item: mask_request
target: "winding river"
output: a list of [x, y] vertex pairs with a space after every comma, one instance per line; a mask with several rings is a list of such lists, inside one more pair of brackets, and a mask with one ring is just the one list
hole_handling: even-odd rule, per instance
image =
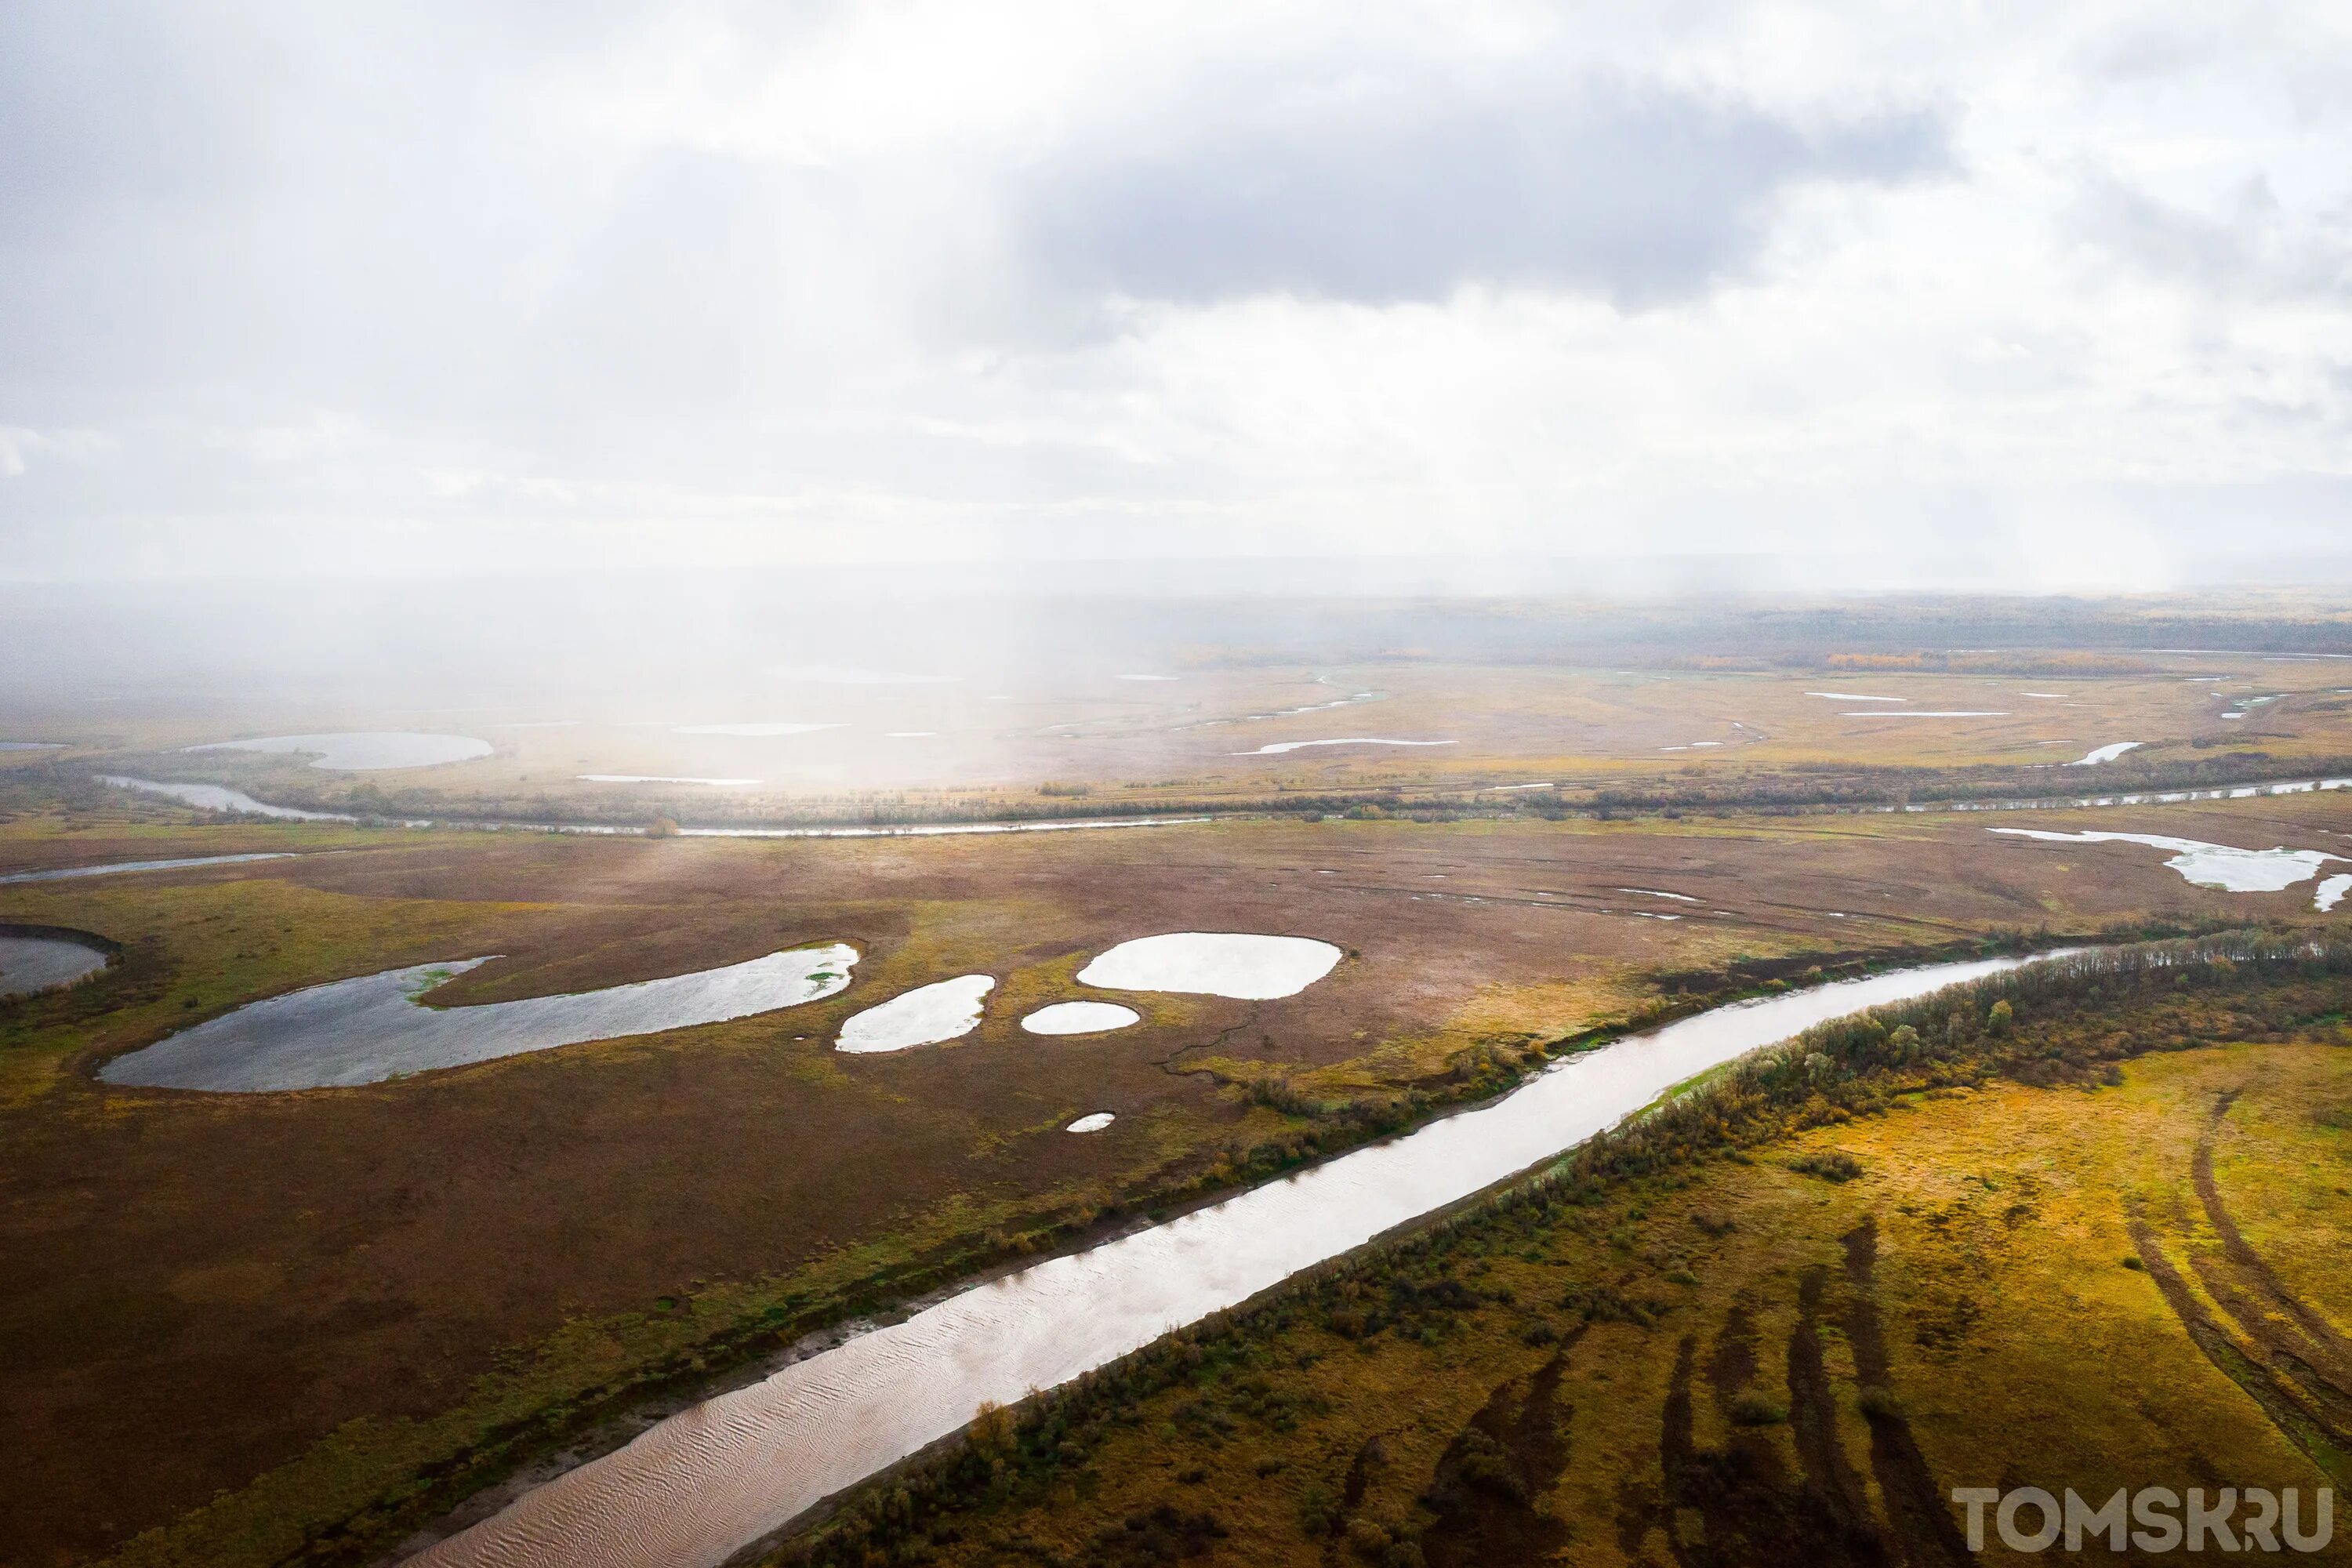
[[1705, 1070], [1835, 1016], [1986, 976], [2024, 961], [2000, 959], [1918, 967], [1720, 1008], [1559, 1063], [1504, 1098], [1152, 1227], [986, 1282], [664, 1420], [625, 1447], [523, 1494], [501, 1512], [426, 1549], [414, 1561], [441, 1568], [541, 1568], [550, 1564], [658, 1568], [719, 1564], [822, 1500], [967, 1425], [983, 1402], [1010, 1404], [1136, 1351], [1169, 1331], [1242, 1302], [1304, 1269], [1557, 1155]]

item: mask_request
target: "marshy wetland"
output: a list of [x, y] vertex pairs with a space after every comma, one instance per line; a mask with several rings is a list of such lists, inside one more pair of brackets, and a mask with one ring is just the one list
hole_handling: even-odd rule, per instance
[[[714, 1397], [732, 1412], [895, 1346], [1027, 1287], [1199, 1235], [1243, 1274], [1149, 1268], [1182, 1303], [1103, 1287], [1081, 1331], [1044, 1332], [1050, 1367], [1002, 1324], [1003, 1378], [928, 1376], [900, 1428], [852, 1416], [825, 1468], [741, 1496], [737, 1545], [818, 1498], [883, 1463], [1044, 1381], [1124, 1354], [1382, 1228], [1377, 1215], [1216, 1227], [1428, 1150], [1456, 1184], [1541, 1160], [1704, 1062], [1601, 1093], [1580, 1089], [1640, 1050], [1609, 1042], [1741, 997], [1829, 1008], [1864, 972], [2228, 926], [2333, 929], [2352, 855], [2341, 707], [2293, 667], [2265, 671], [2267, 742], [2195, 744], [2223, 722], [2202, 654], [2152, 674], [1604, 672], [1396, 666], [1324, 679], [1188, 670], [1179, 681], [1104, 681], [1080, 704], [988, 702], [990, 755], [1029, 759], [964, 795], [793, 794], [873, 735], [952, 770], [973, 756], [975, 695], [951, 680], [892, 686], [855, 722], [814, 685], [754, 735], [469, 717], [489, 755], [341, 774], [296, 752], [183, 752], [209, 739], [114, 719], [110, 746], [41, 712], [18, 726], [71, 744], [0, 763], [0, 921], [110, 944], [77, 984], [0, 1003], [0, 1288], [13, 1410], [45, 1439], [0, 1449], [18, 1562], [266, 1563], [299, 1552], [355, 1563], [452, 1538], [568, 1472]], [[1096, 1494], [1144, 1495], [1108, 1468], [1073, 1501], [1007, 1493], [1073, 1561], [1091, 1560]], [[1389, 734], [1457, 738], [1446, 747], [1241, 751], [1354, 733], [1326, 710], [1367, 693]], [[1232, 1504], [1177, 1491], [1129, 1509], [1214, 1516], [1236, 1561], [1283, 1556]], [[2044, 795], [2030, 829], [1890, 795], [1902, 791]], [[1876, 725], [1843, 717], [1866, 691], [1928, 714], [2006, 709], [2007, 718]], [[1303, 1518], [1311, 1464], [1267, 1450], [1269, 1498]], [[1525, 1148], [1480, 1121], [1576, 1091]], [[1368, 1498], [1422, 1462], [1416, 1437], [1389, 1436], [1393, 1470], [1367, 1460]], [[1386, 1192], [1401, 1225], [1456, 1193], [1406, 1182]], [[331, 726], [212, 718], [208, 733], [331, 734]], [[654, 780], [761, 778], [759, 789], [690, 784], [699, 817]], [[2118, 732], [2152, 738], [2089, 768], [2065, 767]], [[1392, 1509], [1378, 1517], [1391, 1545], [1422, 1523]], [[402, 730], [390, 714], [352, 716], [348, 733]], [[118, 770], [172, 795], [91, 783]]]
[[247, 4], [0, 5], [0, 1568], [1933, 1568], [2255, 1554], [2351, 1563], [2352, 998], [2352, 5], [1470, 5]]
[[592, 1561], [619, 1568], [704, 1568], [722, 1563], [821, 1500], [966, 1426], [985, 1406], [1015, 1404], [1034, 1390], [1057, 1387], [1212, 1313], [1232, 1308], [1297, 1273], [1566, 1151], [1678, 1084], [1831, 1017], [1934, 992], [2015, 966], [2015, 958], [1916, 967], [1717, 1009], [1555, 1064], [1506, 1098], [1124, 1237], [984, 1284], [663, 1422], [622, 1449], [527, 1494], [500, 1514], [426, 1552], [417, 1561], [449, 1568]]
[[[469, 713], [467, 734], [403, 727], [422, 718], [387, 708], [368, 727], [223, 743], [221, 727], [263, 729], [270, 713], [200, 731], [164, 705], [46, 706], [26, 715], [57, 747], [14, 755], [22, 766], [84, 765], [162, 787], [234, 791], [207, 804], [421, 819], [596, 824], [673, 818], [687, 829], [913, 827], [1258, 809], [1287, 799], [1453, 807], [1482, 792], [1522, 790], [1581, 809], [1622, 799], [1690, 806], [2014, 797], [2097, 789], [2132, 792], [2352, 773], [2352, 721], [2340, 664], [2252, 652], [2164, 648], [2152, 637], [2089, 651], [2071, 647], [1850, 656], [1833, 669], [1777, 667], [1772, 658], [1685, 655], [1630, 668], [1597, 649], [1591, 662], [1499, 660], [1486, 651], [1372, 663], [1210, 656], [1192, 645], [1181, 679], [1143, 683], [1086, 669], [1080, 654], [1045, 668], [880, 684], [774, 678], [751, 718], [704, 721], [649, 718], [646, 700], [566, 695], [560, 706], [517, 701]], [[1381, 714], [1374, 734], [1334, 710]]]

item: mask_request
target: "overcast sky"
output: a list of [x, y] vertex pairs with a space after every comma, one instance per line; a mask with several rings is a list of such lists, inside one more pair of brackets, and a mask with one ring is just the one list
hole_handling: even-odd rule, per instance
[[2136, 588], [2198, 582], [2229, 559], [2352, 555], [2352, 9], [2339, 4], [1606, 5], [1171, 4], [246, 4], [0, 0], [0, 576], [22, 579], [909, 559], [1356, 555], [1717, 556], [1759, 552], [1822, 562], [1822, 581]]

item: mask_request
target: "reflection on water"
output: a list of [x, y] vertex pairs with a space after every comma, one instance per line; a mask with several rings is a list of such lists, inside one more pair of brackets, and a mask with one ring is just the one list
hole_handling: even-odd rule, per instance
[[2047, 841], [2083, 843], [2125, 842], [2175, 852], [2165, 864], [2193, 884], [2238, 892], [2279, 891], [2315, 876], [2326, 863], [2351, 858], [2322, 851], [2279, 848], [2251, 850], [2168, 836], [2093, 831], [2073, 833], [2018, 828], [1993, 828], [1992, 833]]
[[283, 820], [355, 822], [358, 817], [346, 814], [320, 812], [268, 805], [240, 791], [215, 784], [150, 780], [120, 775], [100, 774], [99, 781], [118, 788], [166, 796], [203, 809], [251, 814]]
[[1561, 1063], [1506, 1098], [1154, 1227], [980, 1286], [661, 1422], [625, 1447], [528, 1492], [501, 1512], [423, 1553], [426, 1564], [536, 1568], [551, 1563], [648, 1568], [717, 1564], [826, 1497], [968, 1424], [983, 1402], [1011, 1404], [1137, 1350], [1171, 1330], [1241, 1302], [1300, 1270], [1558, 1154], [1698, 1073], [1831, 1017], [2000, 972], [2018, 961], [1996, 960], [1925, 967], [1726, 1007]]
[[424, 1005], [424, 994], [488, 958], [417, 965], [312, 987], [248, 1005], [108, 1063], [98, 1076], [110, 1083], [224, 1091], [255, 1091], [369, 1084], [404, 1075], [590, 1041], [653, 1033], [748, 1016], [832, 995], [848, 985], [856, 951], [838, 945], [777, 952], [748, 963], [594, 991], [443, 1009]]
[[979, 1026], [985, 997], [996, 982], [985, 973], [961, 976], [915, 988], [853, 1016], [844, 1024], [835, 1046], [837, 1050], [856, 1054], [884, 1053], [944, 1042], [966, 1035]]
[[1139, 1015], [1132, 1009], [1117, 1004], [1079, 1001], [1047, 1005], [1024, 1016], [1021, 1026], [1027, 1032], [1049, 1037], [1110, 1032], [1139, 1023]]
[[1433, 747], [1454, 745], [1456, 742], [1448, 739], [1419, 740], [1359, 737], [1319, 740], [1309, 740], [1273, 742], [1253, 750], [1231, 753], [1236, 756], [1281, 754], [1312, 747], [1348, 746], [1365, 746]]
[[1229, 932], [1176, 932], [1132, 940], [1117, 944], [1084, 967], [1076, 977], [1080, 984], [1115, 990], [1215, 994], [1238, 999], [1264, 1000], [1293, 995], [1326, 975], [1343, 954], [1331, 943], [1301, 937]]
[[0, 935], [0, 997], [23, 995], [74, 983], [106, 966], [108, 956], [103, 951], [69, 940], [48, 937]]
[[339, 732], [280, 736], [218, 742], [184, 748], [188, 752], [229, 750], [312, 755], [311, 767], [334, 771], [373, 771], [433, 766], [488, 756], [493, 749], [488, 742], [461, 735], [404, 731], [383, 732]]

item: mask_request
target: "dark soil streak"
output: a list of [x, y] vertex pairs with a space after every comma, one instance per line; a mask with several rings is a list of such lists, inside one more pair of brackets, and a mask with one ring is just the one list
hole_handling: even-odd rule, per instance
[[1717, 1337], [1707, 1369], [1707, 1379], [1715, 1390], [1717, 1409], [1727, 1416], [1734, 1398], [1752, 1384], [1758, 1370], [1755, 1331], [1752, 1318], [1746, 1306], [1735, 1305], [1727, 1312], [1724, 1323]]
[[[2307, 1336], [2309, 1346], [2290, 1352], [2321, 1369], [2337, 1391], [2352, 1386], [2352, 1343], [2329, 1321], [2289, 1290], [2238, 1229], [2218, 1190], [2213, 1173], [2213, 1145], [2221, 1124], [2242, 1090], [2231, 1089], [2220, 1096], [2192, 1158], [2191, 1179], [2207, 1217], [2222, 1244], [2224, 1256], [2250, 1286]], [[2232, 1307], [2231, 1313], [2253, 1333], [2256, 1328]]]
[[1854, 1535], [1858, 1547], [1864, 1540], [1882, 1552], [1865, 1490], [1838, 1439], [1836, 1402], [1824, 1364], [1819, 1319], [1827, 1270], [1817, 1267], [1807, 1270], [1800, 1279], [1800, 1316], [1786, 1347], [1790, 1431], [1807, 1483], [1843, 1527]]
[[1566, 1524], [1538, 1507], [1566, 1469], [1570, 1446], [1559, 1426], [1571, 1412], [1557, 1408], [1558, 1387], [1566, 1366], [1566, 1346], [1525, 1380], [1525, 1394], [1515, 1397], [1517, 1379], [1499, 1387], [1443, 1455], [1423, 1500], [1438, 1516], [1419, 1540], [1425, 1560], [1433, 1568], [1533, 1568], [1547, 1562], [1569, 1540]]
[[2316, 1465], [2342, 1485], [2352, 1479], [2340, 1461], [2340, 1455], [2352, 1447], [2345, 1433], [2333, 1428], [2296, 1386], [2270, 1367], [2251, 1358], [2199, 1304], [2186, 1281], [2164, 1253], [2158, 1237], [2142, 1214], [2135, 1211], [2128, 1218], [2129, 1232], [2145, 1269], [2187, 1332], [2215, 1367], [2236, 1383], [2261, 1407], [2271, 1422]]
[[[1760, 1436], [1741, 1435], [1721, 1451], [1696, 1447], [1690, 1384], [1696, 1359], [1696, 1339], [1686, 1337], [1679, 1347], [1674, 1379], [1662, 1413], [1661, 1459], [1664, 1475], [1663, 1496], [1650, 1522], [1665, 1532], [1675, 1562], [1683, 1568], [1747, 1568], [1753, 1564], [1797, 1563], [1877, 1568], [1888, 1560], [1874, 1530], [1859, 1534], [1816, 1485], [1790, 1485], [1780, 1461]], [[1700, 1527], [1694, 1532], [1684, 1522], [1695, 1514]], [[1621, 1521], [1620, 1541], [1632, 1533]]]
[[[1872, 1468], [1907, 1562], [1918, 1568], [1969, 1562], [1965, 1540], [1945, 1503], [1945, 1496], [1910, 1430], [1906, 1418], [1892, 1408], [1864, 1408], [1864, 1415], [1872, 1434]], [[1853, 1350], [1859, 1381], [1866, 1387], [1892, 1389], [1891, 1368], [1877, 1312], [1874, 1289], [1877, 1236], [1874, 1215], [1867, 1217], [1843, 1238], [1849, 1298], [1844, 1327]]]
[[2260, 1351], [2272, 1371], [2291, 1380], [2336, 1431], [2352, 1431], [2352, 1399], [2310, 1359], [2310, 1343], [2239, 1289], [2237, 1279], [2210, 1254], [2191, 1251], [2189, 1265], [2209, 1294]]

